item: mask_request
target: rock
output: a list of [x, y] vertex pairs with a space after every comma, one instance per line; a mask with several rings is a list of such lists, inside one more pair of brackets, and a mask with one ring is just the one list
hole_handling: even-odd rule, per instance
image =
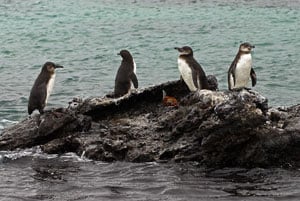
[[[229, 166], [249, 167], [292, 166], [299, 167], [300, 145], [300, 105], [284, 108], [269, 108], [267, 99], [253, 90], [229, 91], [221, 91], [199, 90], [191, 93], [182, 81], [174, 81], [133, 92], [123, 97], [116, 99], [106, 97], [100, 98], [90, 98], [85, 100], [75, 99], [69, 103], [69, 109], [62, 109], [52, 112], [47, 112], [43, 115], [24, 120], [11, 128], [5, 130], [0, 137], [0, 150], [11, 150], [39, 145], [45, 153], [57, 153], [72, 152], [91, 159], [110, 162], [115, 161], [144, 162], [155, 161], [159, 162], [172, 161], [177, 162], [196, 161], [203, 165], [215, 168]], [[179, 105], [175, 107], [164, 105], [162, 101], [163, 89], [169, 95], [177, 100]], [[210, 76], [211, 86], [216, 88], [217, 82]]]
[[169, 95], [179, 99], [189, 93], [187, 86], [183, 82], [179, 81], [172, 81], [174, 82], [169, 82], [159, 85], [151, 87], [138, 91], [134, 91], [131, 93], [119, 98], [109, 98], [105, 97], [101, 98], [93, 98], [87, 99], [83, 102], [78, 105], [77, 109], [78, 113], [84, 114], [93, 117], [94, 120], [99, 119], [103, 119], [110, 115], [115, 115], [121, 113], [126, 112], [132, 108], [141, 108], [146, 105], [158, 103], [162, 102], [163, 96], [163, 89]]
[[90, 129], [91, 123], [91, 118], [80, 114], [75, 115], [73, 111], [62, 109], [58, 109], [54, 111], [48, 111], [41, 115], [37, 115], [26, 119], [10, 128], [4, 130], [4, 131], [0, 136], [0, 150], [13, 150], [17, 148], [26, 148], [31, 147], [37, 145], [41, 145], [50, 141], [57, 138], [62, 138], [71, 133], [85, 131]]
[[[78, 148], [80, 145], [81, 144], [77, 141], [75, 139], [76, 134], [73, 134], [65, 137], [57, 138], [46, 143], [41, 145], [41, 150], [49, 154], [61, 154], [69, 152], [76, 152]], [[79, 134], [78, 132], [77, 134]]]
[[209, 90], [216, 91], [218, 90], [218, 83], [217, 78], [213, 75], [208, 75], [207, 77], [209, 88]]

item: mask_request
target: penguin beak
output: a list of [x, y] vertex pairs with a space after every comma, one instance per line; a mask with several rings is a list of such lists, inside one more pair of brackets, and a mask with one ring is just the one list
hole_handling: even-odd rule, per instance
[[65, 68], [63, 66], [59, 65], [55, 65], [55, 69], [58, 68]]
[[180, 52], [182, 52], [182, 48], [177, 47], [173, 48], [177, 50]]

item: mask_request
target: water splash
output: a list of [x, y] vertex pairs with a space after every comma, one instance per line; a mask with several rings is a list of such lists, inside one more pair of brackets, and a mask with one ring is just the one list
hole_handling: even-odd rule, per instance
[[0, 136], [1, 134], [4, 129], [5, 128], [18, 123], [18, 121], [14, 121], [6, 119], [2, 119], [1, 121], [0, 119]]

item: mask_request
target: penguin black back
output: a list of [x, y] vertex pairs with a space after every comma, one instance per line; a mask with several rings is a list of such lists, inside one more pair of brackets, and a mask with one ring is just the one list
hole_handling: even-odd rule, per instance
[[58, 68], [63, 68], [63, 66], [57, 65], [52, 62], [46, 62], [43, 66], [41, 71], [36, 80], [35, 81], [30, 93], [28, 105], [28, 112], [29, 116], [35, 109], [39, 110], [40, 114], [43, 114], [45, 106], [46, 106], [47, 102], [47, 100], [50, 94], [53, 87], [55, 76], [55, 69]]
[[122, 61], [117, 73], [115, 80], [114, 96], [117, 97], [123, 96], [129, 92], [132, 85], [133, 83], [134, 88], [138, 88], [138, 82], [137, 77], [135, 73], [136, 64], [135, 63], [132, 56], [129, 51], [125, 50], [121, 50], [119, 54], [122, 58]]

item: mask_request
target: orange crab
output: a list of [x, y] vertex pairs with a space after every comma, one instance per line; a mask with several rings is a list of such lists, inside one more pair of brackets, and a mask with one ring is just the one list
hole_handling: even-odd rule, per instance
[[163, 105], [165, 106], [178, 107], [178, 105], [179, 105], [177, 100], [176, 98], [171, 96], [167, 96], [165, 91], [163, 89]]

